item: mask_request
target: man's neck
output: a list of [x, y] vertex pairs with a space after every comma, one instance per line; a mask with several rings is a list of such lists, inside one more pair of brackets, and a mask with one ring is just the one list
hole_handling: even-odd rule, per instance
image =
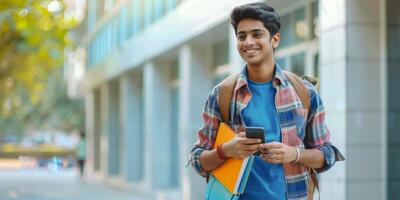
[[274, 76], [275, 66], [274, 60], [272, 58], [269, 62], [263, 63], [259, 65], [247, 65], [248, 75], [248, 77], [251, 81], [256, 82], [271, 82]]

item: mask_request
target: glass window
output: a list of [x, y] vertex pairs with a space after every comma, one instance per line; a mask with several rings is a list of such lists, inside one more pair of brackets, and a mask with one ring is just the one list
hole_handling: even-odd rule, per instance
[[131, 36], [135, 35], [138, 32], [142, 29], [144, 21], [143, 22], [144, 1], [140, 0], [132, 0], [131, 11], [132, 28], [131, 32]]
[[313, 7], [313, 11], [312, 16], [313, 14], [312, 20], [313, 18], [313, 29], [312, 38], [319, 37], [320, 32], [319, 17], [319, 3], [318, 1], [314, 1], [312, 7]]
[[121, 44], [126, 41], [126, 40], [128, 36], [128, 31], [130, 28], [131, 24], [129, 23], [128, 22], [128, 7], [124, 7], [121, 9], [120, 18], [119, 28], [120, 30], [120, 39], [119, 43]]
[[153, 18], [154, 20], [158, 20], [164, 13], [164, 0], [153, 0]]
[[291, 56], [291, 71], [296, 74], [300, 76], [304, 75], [304, 70], [305, 58], [305, 54], [303, 51], [302, 53], [296, 54]]
[[92, 31], [95, 26], [95, 25], [97, 22], [97, 1], [88, 1], [88, 16], [87, 29], [88, 33]]
[[105, 27], [104, 25], [101, 29], [100, 37], [98, 37], [97, 45], [98, 53], [96, 60], [96, 62], [102, 57], [105, 55], [108, 48], [108, 33], [106, 25]]
[[101, 55], [100, 52], [101, 54], [101, 49], [102, 49], [100, 45], [102, 44], [100, 43], [101, 41], [100, 39], [102, 38], [100, 37], [101, 35], [97, 35], [95, 39], [94, 51], [95, 51], [93, 62], [94, 65], [97, 64], [98, 61]]
[[229, 75], [229, 65], [228, 67], [229, 59], [229, 53], [228, 48], [229, 50], [229, 45], [228, 40], [224, 40], [224, 41], [218, 43], [213, 46], [213, 74], [214, 72], [213, 84], [216, 85], [226, 77]]
[[308, 35], [308, 28], [307, 23], [305, 17], [305, 7], [301, 7], [294, 12], [294, 20], [295, 22], [293, 23], [295, 32], [294, 38], [294, 42], [297, 43], [305, 41]]
[[105, 0], [104, 5], [104, 11], [106, 12], [110, 12], [112, 9], [114, 4], [114, 0]]
[[171, 11], [176, 5], [176, 0], [167, 0], [166, 4], [166, 8], [167, 12]]
[[285, 58], [279, 58], [275, 60], [277, 64], [282, 68], [280, 69], [285, 69], [286, 71], [287, 67], [286, 60]]
[[112, 20], [111, 20], [107, 23], [106, 28], [107, 28], [106, 30], [106, 34], [105, 32], [107, 43], [107, 47], [104, 51], [103, 55], [101, 55], [101, 59], [105, 57], [106, 57], [107, 54], [111, 51], [112, 45], [113, 33]]
[[99, 19], [103, 17], [105, 12], [104, 1], [94, 1], [97, 3], [96, 8], [96, 13], [97, 13], [96, 17], [98, 16], [97, 20], [98, 19]]
[[[306, 40], [310, 33], [309, 26], [306, 19], [306, 8], [304, 4], [303, 6], [285, 15], [281, 15], [281, 27], [280, 31], [281, 35], [280, 47], [282, 48], [296, 44], [306, 41]], [[318, 12], [318, 5], [317, 5], [314, 5], [313, 10], [315, 6]]]
[[293, 31], [290, 24], [290, 15], [285, 15], [281, 17], [281, 27], [280, 31], [281, 37], [280, 44], [278, 48], [280, 47], [282, 48], [288, 46], [292, 43], [292, 39], [291, 35], [293, 34], [292, 31]]
[[170, 62], [171, 74], [170, 79], [171, 81], [175, 81], [179, 79], [179, 64], [178, 59], [174, 59]]
[[228, 51], [229, 47], [228, 40], [225, 40], [221, 42], [214, 45], [213, 50], [214, 56], [213, 62], [213, 66], [216, 67], [227, 64], [229, 62], [229, 58]]
[[120, 31], [118, 27], [118, 16], [114, 16], [112, 19], [112, 49], [114, 50], [117, 46], [119, 39], [119, 33]]
[[143, 21], [143, 25], [142, 27], [144, 28], [150, 25], [152, 21], [152, 1], [149, 1], [141, 0], [142, 8], [143, 12], [142, 13]]
[[229, 76], [229, 73], [225, 73], [223, 74], [217, 75], [213, 78], [212, 82], [213, 86], [217, 85], [218, 84], [222, 81], [227, 77]]

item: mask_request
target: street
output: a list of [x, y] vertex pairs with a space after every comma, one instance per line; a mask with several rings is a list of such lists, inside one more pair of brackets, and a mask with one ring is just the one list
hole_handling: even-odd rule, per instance
[[31, 169], [9, 169], [0, 171], [0, 200], [93, 200], [133, 200], [146, 199], [145, 197], [141, 197], [130, 191], [116, 189], [108, 187], [104, 185], [93, 183], [81, 182], [78, 177], [75, 170], [52, 172], [47, 170]]

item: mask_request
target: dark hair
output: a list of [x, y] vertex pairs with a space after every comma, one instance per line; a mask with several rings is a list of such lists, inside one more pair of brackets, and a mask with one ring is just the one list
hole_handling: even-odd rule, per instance
[[255, 3], [251, 3], [238, 6], [234, 8], [231, 14], [231, 23], [234, 29], [236, 35], [237, 29], [237, 27], [240, 21], [244, 19], [253, 19], [261, 21], [266, 29], [270, 32], [271, 36], [271, 37], [277, 33], [278, 33], [281, 25], [280, 22], [280, 18], [279, 16], [274, 9], [266, 3], [264, 2], [257, 2]]

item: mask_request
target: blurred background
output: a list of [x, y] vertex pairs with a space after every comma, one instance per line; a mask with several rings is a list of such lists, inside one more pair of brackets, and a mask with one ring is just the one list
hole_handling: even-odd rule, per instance
[[[236, 51], [236, 37], [229, 23], [229, 14], [235, 6], [254, 1], [240, 0], [0, 0], [0, 199], [46, 200], [71, 199], [203, 199], [207, 183], [187, 165], [190, 149], [197, 138], [196, 132], [202, 126], [201, 113], [205, 100], [213, 86], [232, 72], [240, 70], [245, 64]], [[353, 199], [400, 199], [400, 78], [400, 50], [400, 42], [400, 0], [267, 0], [281, 15], [281, 42], [274, 59], [284, 68], [300, 75], [309, 75], [319, 78], [319, 88], [327, 113], [326, 120], [332, 134], [331, 140], [344, 154], [347, 160], [336, 164], [330, 171], [320, 175], [320, 199], [344, 200]], [[79, 162], [85, 159], [84, 173], [80, 175]]]

